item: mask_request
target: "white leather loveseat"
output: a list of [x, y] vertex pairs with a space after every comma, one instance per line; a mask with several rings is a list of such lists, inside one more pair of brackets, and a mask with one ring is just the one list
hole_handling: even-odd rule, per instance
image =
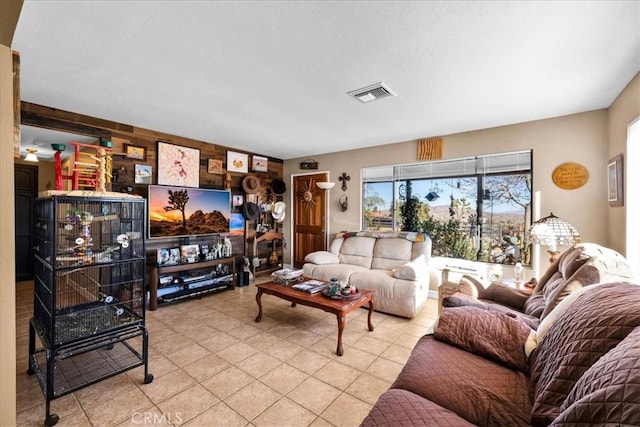
[[410, 232], [383, 232], [360, 231], [338, 233], [332, 242], [328, 251], [312, 252], [306, 256], [303, 268], [305, 276], [326, 281], [336, 276], [343, 284], [349, 284], [356, 287], [375, 291], [374, 306], [377, 311], [412, 318], [418, 314], [428, 297], [430, 276], [431, 240], [427, 234]]

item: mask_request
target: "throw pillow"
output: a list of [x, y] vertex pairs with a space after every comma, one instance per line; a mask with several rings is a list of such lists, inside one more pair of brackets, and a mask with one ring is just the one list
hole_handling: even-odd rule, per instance
[[306, 262], [313, 263], [318, 265], [329, 264], [339, 264], [339, 259], [337, 255], [333, 253], [326, 251], [317, 251], [308, 254], [304, 257]]
[[428, 275], [428, 268], [425, 259], [424, 255], [421, 255], [414, 260], [413, 260], [393, 270], [392, 273], [393, 277], [395, 278], [414, 281], [419, 279]]

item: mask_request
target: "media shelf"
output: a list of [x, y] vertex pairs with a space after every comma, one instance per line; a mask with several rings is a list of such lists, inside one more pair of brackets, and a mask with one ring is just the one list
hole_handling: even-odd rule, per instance
[[185, 298], [197, 296], [226, 289], [234, 289], [235, 265], [235, 258], [231, 257], [211, 260], [160, 266], [156, 263], [152, 264], [149, 273], [150, 284], [149, 289], [149, 310], [153, 311], [157, 309], [158, 302], [173, 302]]

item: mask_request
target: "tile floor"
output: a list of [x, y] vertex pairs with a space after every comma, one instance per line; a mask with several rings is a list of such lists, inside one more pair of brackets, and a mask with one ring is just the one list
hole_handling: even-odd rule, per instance
[[[263, 295], [263, 320], [256, 324], [257, 307], [254, 286], [248, 286], [162, 306], [156, 311], [147, 311], [147, 324], [150, 338], [149, 371], [154, 377], [152, 384], [143, 384], [143, 366], [51, 401], [51, 412], [61, 416], [57, 426], [139, 426], [144, 425], [217, 426], [358, 426], [380, 395], [393, 382], [416, 342], [434, 322], [437, 315], [437, 300], [429, 299], [421, 314], [412, 320], [375, 312], [373, 316], [374, 332], [367, 329], [367, 309], [361, 309], [349, 314], [343, 338], [345, 354], [341, 357], [336, 356], [337, 324], [335, 316], [304, 306], [291, 307], [289, 303], [269, 295]], [[35, 376], [28, 376], [28, 322], [32, 311], [33, 285], [30, 281], [17, 284], [17, 421], [19, 426], [41, 426], [45, 416], [45, 401]]]

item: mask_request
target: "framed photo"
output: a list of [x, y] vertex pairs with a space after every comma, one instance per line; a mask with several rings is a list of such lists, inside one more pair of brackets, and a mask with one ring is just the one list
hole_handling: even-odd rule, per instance
[[239, 207], [243, 205], [244, 201], [243, 195], [238, 194], [234, 194], [232, 197], [232, 206], [235, 207]]
[[248, 173], [248, 154], [245, 154], [231, 151], [227, 151], [227, 172], [233, 172]]
[[169, 259], [167, 264], [164, 265], [174, 265], [179, 263], [180, 261], [180, 248], [176, 247], [169, 249]]
[[260, 156], [255, 156], [255, 154], [252, 158], [252, 170], [258, 172], [267, 172], [268, 170], [268, 158]]
[[608, 164], [608, 199], [610, 207], [617, 207], [624, 206], [624, 188], [623, 184], [624, 179], [623, 168], [623, 155], [619, 154], [611, 159]]
[[185, 147], [158, 141], [158, 185], [167, 185], [193, 187], [199, 187], [200, 159], [200, 149]]
[[208, 159], [207, 172], [213, 174], [222, 174], [223, 172], [223, 164], [222, 160], [214, 159]]
[[136, 146], [128, 144], [124, 144], [124, 150], [125, 158], [136, 160], [146, 161], [146, 151], [147, 151], [145, 147]]
[[245, 216], [241, 213], [232, 213], [230, 220], [230, 235], [235, 236], [244, 236], [245, 220]]
[[158, 249], [157, 250], [157, 262], [158, 266], [160, 266], [169, 265], [169, 258], [170, 260], [169, 254], [169, 250], [165, 248], [160, 248]]
[[134, 181], [137, 184], [152, 184], [152, 166], [148, 165], [135, 164], [134, 166], [135, 170]]
[[180, 247], [181, 253], [181, 257], [187, 261], [185, 262], [191, 263], [196, 262], [199, 257], [199, 250], [200, 248], [198, 244], [191, 244], [189, 245], [183, 245]]

